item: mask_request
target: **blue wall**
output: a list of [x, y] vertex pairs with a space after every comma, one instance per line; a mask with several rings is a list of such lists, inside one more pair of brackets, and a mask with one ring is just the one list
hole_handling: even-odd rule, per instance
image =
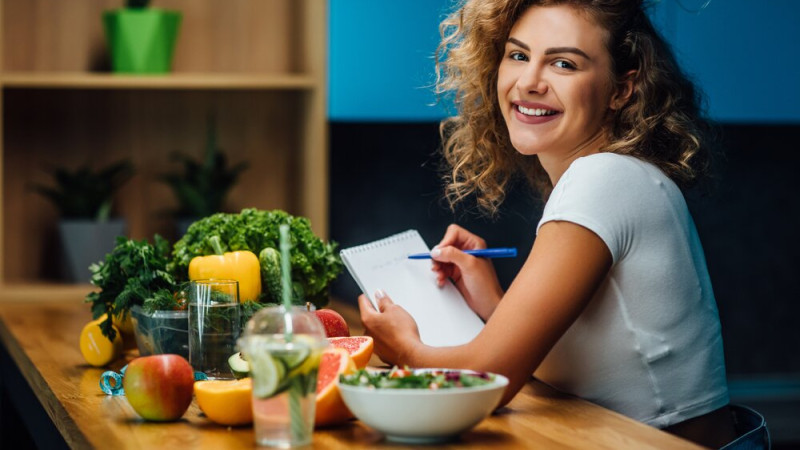
[[[684, 68], [707, 94], [711, 118], [728, 123], [800, 123], [800, 54], [796, 43], [800, 41], [800, 0], [712, 0], [706, 9], [697, 14], [686, 10], [697, 9], [704, 0], [662, 0], [653, 9], [654, 21], [673, 46]], [[434, 79], [433, 56], [438, 40], [438, 25], [451, 4], [450, 0], [330, 0], [329, 119], [336, 121], [413, 121], [438, 120], [446, 115], [444, 107], [434, 104], [436, 99], [430, 87]]]
[[419, 121], [440, 119], [445, 115], [443, 107], [435, 105], [436, 98], [431, 87], [434, 81], [433, 56], [439, 39], [438, 24], [444, 18], [448, 0], [375, 0], [329, 0], [330, 34], [329, 47], [329, 116], [332, 120], [355, 121]]

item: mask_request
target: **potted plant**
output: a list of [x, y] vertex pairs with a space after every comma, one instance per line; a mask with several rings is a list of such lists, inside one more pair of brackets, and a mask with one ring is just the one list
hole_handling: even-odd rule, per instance
[[104, 28], [111, 54], [113, 72], [149, 74], [167, 73], [171, 70], [173, 54], [181, 20], [180, 12], [147, 7], [150, 0], [127, 0], [125, 8], [103, 12]]
[[228, 167], [227, 157], [217, 145], [217, 136], [214, 118], [210, 116], [208, 123], [206, 143], [202, 159], [198, 161], [190, 156], [179, 152], [174, 152], [171, 156], [172, 161], [182, 164], [182, 171], [163, 175], [159, 179], [170, 186], [178, 202], [178, 208], [173, 212], [177, 220], [178, 237], [183, 235], [191, 223], [199, 219], [222, 211], [225, 199], [229, 191], [235, 184], [240, 174], [249, 165], [245, 162], [241, 162], [232, 167]]
[[133, 165], [128, 161], [121, 161], [95, 171], [86, 164], [73, 171], [59, 167], [52, 169], [51, 174], [55, 182], [55, 186], [33, 185], [34, 190], [50, 199], [60, 212], [59, 235], [65, 261], [63, 273], [66, 279], [73, 282], [87, 282], [89, 278], [89, 265], [102, 259], [114, 246], [116, 236], [125, 235], [125, 219], [111, 217], [114, 192], [133, 175]]

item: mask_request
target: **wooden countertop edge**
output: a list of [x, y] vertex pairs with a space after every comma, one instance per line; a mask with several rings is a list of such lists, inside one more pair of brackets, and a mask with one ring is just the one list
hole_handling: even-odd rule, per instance
[[39, 371], [28, 357], [17, 340], [10, 331], [5, 323], [3, 316], [0, 312], [0, 340], [11, 358], [16, 365], [22, 376], [26, 380], [34, 394], [70, 448], [91, 448], [92, 444], [82, 432], [48, 384]]

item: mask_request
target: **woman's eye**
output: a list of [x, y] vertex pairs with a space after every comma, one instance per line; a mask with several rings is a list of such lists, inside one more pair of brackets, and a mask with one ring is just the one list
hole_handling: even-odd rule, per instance
[[576, 68], [573, 64], [565, 60], [558, 60], [554, 62], [555, 66], [562, 69], [573, 70], [577, 69]]
[[517, 51], [514, 51], [509, 54], [509, 58], [516, 61], [527, 61], [527, 59], [526, 55], [522, 53]]

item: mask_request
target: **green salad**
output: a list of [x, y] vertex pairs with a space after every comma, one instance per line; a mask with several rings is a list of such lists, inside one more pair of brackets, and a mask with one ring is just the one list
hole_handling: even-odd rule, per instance
[[348, 385], [384, 389], [428, 389], [433, 390], [445, 388], [468, 387], [485, 385], [494, 382], [494, 376], [488, 373], [456, 370], [436, 370], [415, 371], [406, 367], [401, 369], [395, 366], [390, 371], [369, 371], [365, 369], [361, 369], [354, 373], [347, 375], [340, 375], [340, 383]]

